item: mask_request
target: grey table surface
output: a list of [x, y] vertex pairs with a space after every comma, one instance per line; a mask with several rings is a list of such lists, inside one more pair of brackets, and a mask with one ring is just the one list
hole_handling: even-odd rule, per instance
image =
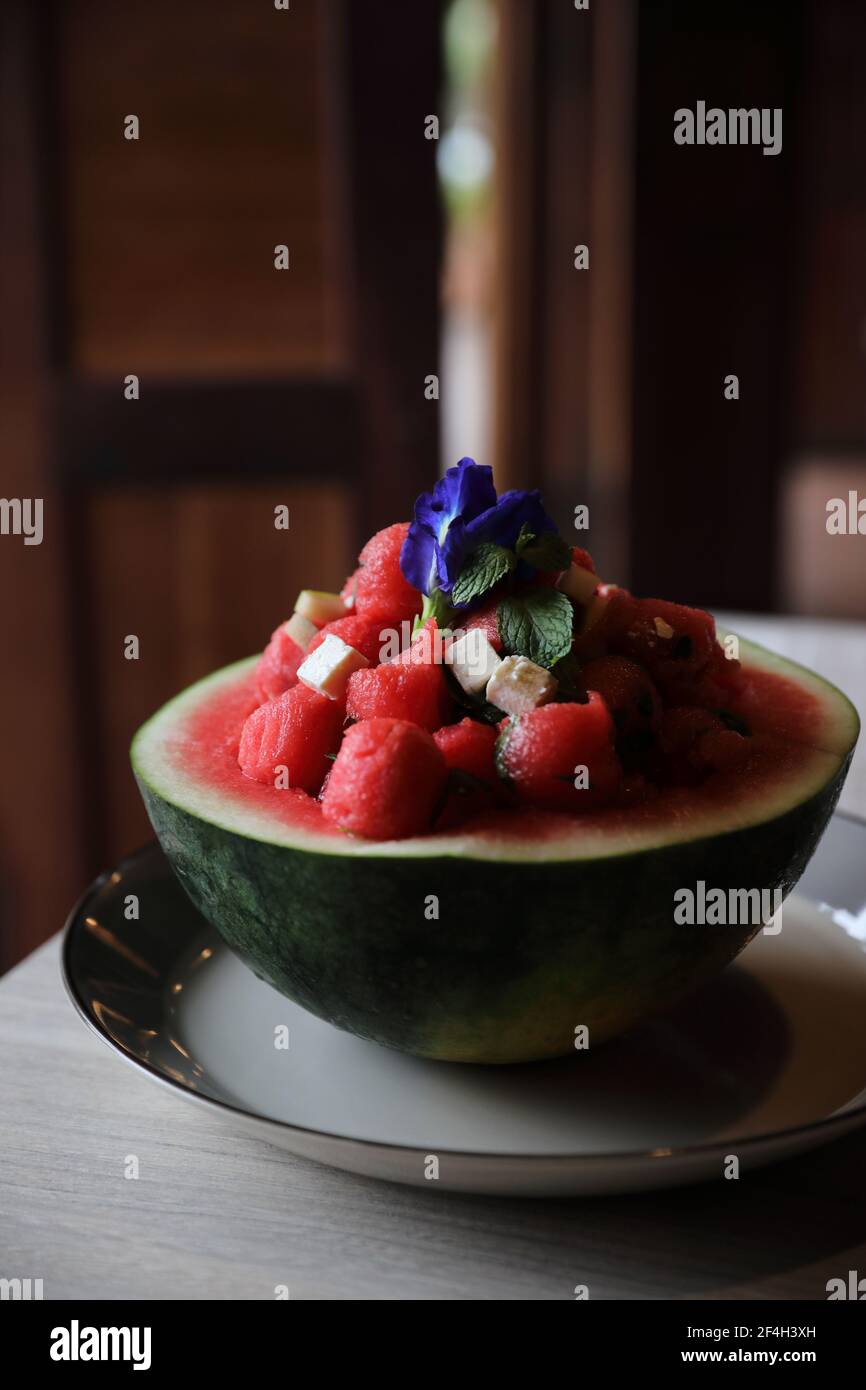
[[[588, 1285], [590, 1299], [824, 1299], [827, 1279], [866, 1268], [866, 1131], [741, 1179], [646, 1195], [561, 1201], [483, 1198], [393, 1186], [317, 1166], [235, 1132], [223, 1118], [184, 1104], [115, 1057], [83, 1027], [66, 998], [60, 978], [58, 938], [54, 938], [0, 981], [0, 1278], [43, 1278], [44, 1298], [273, 1299], [277, 1285], [288, 1285], [292, 1299], [573, 1299], [575, 1284]], [[838, 681], [866, 715], [866, 626], [749, 617], [735, 626]], [[843, 807], [866, 818], [866, 752], [861, 748], [844, 794]], [[125, 1177], [131, 1155], [138, 1159], [139, 1179]]]

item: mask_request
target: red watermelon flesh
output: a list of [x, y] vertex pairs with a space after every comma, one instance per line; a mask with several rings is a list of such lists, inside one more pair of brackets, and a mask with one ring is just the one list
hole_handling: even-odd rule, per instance
[[682, 705], [665, 711], [661, 723], [658, 746], [648, 761], [647, 768], [654, 780], [662, 784], [686, 786], [699, 783], [710, 765], [700, 752], [702, 741], [706, 736], [723, 732], [727, 728], [720, 716], [712, 711], [698, 706]]
[[372, 617], [381, 617], [396, 628], [405, 620], [411, 621], [421, 610], [422, 596], [404, 577], [400, 564], [400, 554], [409, 529], [409, 522], [397, 523], [378, 532], [368, 541], [360, 553], [355, 588], [355, 608], [357, 613]]
[[398, 660], [353, 673], [348, 683], [346, 708], [350, 718], [357, 720], [388, 718], [409, 721], [432, 733], [444, 723], [452, 706], [441, 665]]
[[360, 571], [357, 567], [347, 578], [340, 592], [340, 596], [346, 606], [350, 611], [354, 611], [356, 602], [356, 597], [357, 579]]
[[479, 629], [484, 633], [494, 650], [498, 653], [502, 652], [503, 643], [499, 634], [497, 618], [497, 610], [498, 598], [487, 601], [465, 617], [460, 617], [459, 622], [460, 630], [465, 631]]
[[600, 693], [612, 714], [617, 736], [627, 737], [656, 731], [661, 723], [662, 711], [661, 700], [654, 684], [644, 669], [636, 663], [624, 657], [609, 655], [592, 660], [583, 666], [581, 675], [587, 689]]
[[458, 723], [437, 730], [434, 734], [434, 741], [441, 752], [449, 769], [460, 770], [483, 782], [496, 787], [498, 780], [494, 759], [494, 752], [498, 734], [495, 728], [467, 717]]
[[433, 665], [442, 666], [446, 662], [448, 649], [452, 640], [451, 635], [440, 631], [435, 617], [431, 617], [412, 638], [410, 643], [395, 660], [404, 665]]
[[[842, 696], [815, 676], [742, 641], [742, 683], [740, 696], [727, 707], [751, 726], [745, 762], [734, 770], [713, 770], [695, 786], [652, 784], [630, 774], [614, 805], [587, 808], [578, 816], [563, 810], [543, 810], [522, 802], [518, 811], [509, 804], [464, 817], [459, 831], [468, 846], [478, 844], [479, 852], [530, 855], [549, 853], [548, 846], [572, 858], [604, 854], [623, 835], [633, 847], [656, 845], [680, 838], [686, 826], [693, 836], [718, 833], [799, 801], [841, 765], [856, 736], [856, 719]], [[264, 783], [248, 779], [238, 763], [239, 741], [249, 716], [259, 705], [252, 660], [216, 674], [169, 705], [138, 736], [136, 758], [176, 795], [200, 807], [201, 814], [236, 817], [254, 834], [343, 842], [340, 832], [323, 818], [320, 803], [299, 788], [276, 790], [272, 774]]]
[[675, 664], [673, 669], [694, 674], [702, 670], [709, 664], [715, 642], [715, 622], [706, 611], [658, 599], [642, 599], [637, 601], [637, 611], [631, 625], [616, 641], [617, 649], [623, 654], [644, 665], [654, 674], [665, 671], [671, 662]]
[[[498, 751], [499, 765], [522, 801], [545, 808], [578, 811], [610, 802], [622, 784], [622, 770], [614, 749], [615, 730], [611, 714], [598, 692], [590, 692], [587, 704], [550, 704], [539, 707], [514, 720], [509, 720], [502, 732]], [[586, 767], [588, 774], [588, 786], [576, 786], [579, 769]]]
[[347, 730], [322, 797], [323, 818], [343, 831], [372, 840], [392, 840], [422, 834], [430, 828], [435, 808], [443, 793], [447, 777], [445, 761], [430, 734], [411, 722], [389, 718], [375, 718], [355, 724]]
[[245, 777], [276, 787], [281, 776], [290, 787], [297, 787], [307, 792], [318, 792], [328, 769], [328, 755], [338, 749], [344, 718], [342, 702], [331, 700], [299, 683], [276, 698], [260, 706], [246, 719], [239, 742], [238, 763]]
[[298, 668], [305, 658], [306, 653], [288, 634], [285, 629], [285, 624], [281, 624], [273, 633], [268, 644], [259, 660], [256, 670], [256, 683], [262, 701], [274, 699], [296, 683]]
[[594, 562], [590, 553], [586, 550], [580, 547], [574, 546], [571, 550], [573, 563], [585, 569], [591, 573], [596, 573]]
[[659, 744], [659, 754], [652, 764], [658, 781], [686, 785], [698, 783], [711, 771], [732, 771], [746, 763], [750, 750], [750, 740], [740, 732], [728, 727], [721, 715], [701, 707], [681, 706], [666, 711], [662, 721]]
[[749, 757], [749, 739], [736, 731], [727, 728], [702, 735], [697, 744], [696, 756], [704, 768], [722, 772], [735, 771], [746, 764]]

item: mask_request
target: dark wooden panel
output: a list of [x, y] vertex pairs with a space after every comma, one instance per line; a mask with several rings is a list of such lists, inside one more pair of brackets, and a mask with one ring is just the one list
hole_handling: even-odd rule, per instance
[[0, 687], [0, 727], [3, 731], [2, 776], [0, 783], [0, 973], [60, 927], [82, 883], [83, 859], [80, 807], [83, 796], [80, 761], [71, 716], [70, 637], [63, 619], [61, 579], [63, 516], [59, 497], [45, 468], [48, 409], [44, 301], [39, 280], [43, 207], [37, 173], [36, 99], [39, 59], [37, 12], [30, 0], [10, 0], [0, 8], [0, 247], [0, 300], [4, 306], [0, 345], [0, 453], [3, 497], [37, 498], [43, 501], [44, 535], [41, 545], [24, 546], [22, 536], [0, 535], [0, 648], [3, 654]]
[[545, 176], [547, 167], [544, 142], [546, 127], [543, 93], [548, 46], [545, 22], [547, 6], [533, 8], [518, 0], [501, 0], [499, 7], [499, 48], [495, 76], [496, 188], [495, 223], [497, 298], [494, 321], [495, 386], [494, 459], [498, 485], [502, 489], [544, 484], [544, 452], [538, 441], [544, 360], [543, 303], [544, 270], [541, 259], [546, 220]]
[[[590, 307], [593, 276], [599, 274], [605, 247], [593, 243], [591, 166], [592, 156], [592, 71], [593, 33], [597, 18], [592, 12], [576, 14], [573, 8], [547, 0], [538, 10], [543, 24], [539, 37], [539, 95], [543, 103], [538, 122], [542, 137], [539, 198], [526, 211], [540, 223], [535, 255], [539, 299], [530, 349], [538, 380], [523, 468], [531, 467], [536, 475], [531, 481], [542, 487], [550, 510], [566, 534], [586, 544], [586, 538], [572, 535], [574, 505], [589, 503], [588, 429], [590, 410]], [[590, 245], [590, 272], [576, 270], [573, 262], [576, 244]], [[525, 478], [516, 485], [528, 486]]]
[[[216, 373], [332, 370], [343, 362], [343, 346], [331, 318], [322, 109], [323, 52], [319, 0], [294, 0], [289, 11], [231, 0], [187, 4], [164, 0], [121, 6], [114, 0], [64, 0], [53, 7], [58, 149], [64, 172], [69, 268], [67, 296], [69, 355], [78, 370], [99, 375], [136, 371], [192, 377]], [[290, 270], [274, 270], [273, 247], [284, 242], [290, 248]], [[140, 139], [127, 142], [122, 133], [126, 114], [140, 117]]]
[[797, 265], [798, 300], [795, 423], [798, 442], [803, 449], [817, 448], [826, 453], [849, 447], [862, 450], [866, 441], [866, 191], [866, 6], [846, 0], [811, 0], [808, 5], [807, 60], [803, 93], [802, 140], [803, 157], [797, 191], [797, 208], [800, 225]]
[[442, 216], [435, 171], [435, 143], [424, 139], [425, 116], [441, 112], [441, 0], [408, 6], [401, 0], [341, 0], [334, 16], [344, 71], [343, 152], [354, 286], [353, 359], [364, 409], [365, 452], [363, 472], [366, 484], [360, 497], [362, 533], [409, 516], [415, 496], [436, 477], [439, 461], [438, 404], [424, 399], [425, 376], [439, 371], [438, 289], [442, 251]]
[[[790, 398], [793, 189], [796, 172], [796, 119], [803, 6], [733, 1], [722, 6], [697, 6], [682, 0], [640, 7], [636, 209], [634, 479], [632, 495], [632, 582], [638, 593], [677, 594], [685, 600], [750, 608], [772, 607], [775, 592], [778, 479], [786, 448]], [[782, 153], [767, 158], [758, 147], [680, 147], [673, 142], [673, 111], [700, 100], [724, 107], [783, 107], [785, 124]], [[740, 376], [740, 401], [724, 399], [724, 377], [731, 372]]]
[[328, 379], [211, 383], [199, 386], [143, 380], [139, 401], [125, 400], [122, 377], [110, 385], [63, 378], [55, 388], [59, 465], [67, 486], [95, 486], [110, 480], [116, 484], [149, 482], [162, 485], [198, 478], [254, 479], [270, 476], [293, 478], [352, 478], [357, 475], [360, 457], [359, 407], [356, 390], [346, 381]]

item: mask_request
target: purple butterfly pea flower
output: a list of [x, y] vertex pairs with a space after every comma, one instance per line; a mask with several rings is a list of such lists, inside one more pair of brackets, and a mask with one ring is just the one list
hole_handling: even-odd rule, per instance
[[468, 457], [462, 459], [437, 482], [432, 493], [422, 494], [416, 501], [413, 520], [401, 552], [401, 568], [408, 581], [428, 596], [436, 592], [449, 595], [465, 562], [482, 541], [490, 542], [511, 549], [524, 525], [536, 535], [557, 529], [545, 512], [538, 491], [508, 491], [497, 499], [490, 467], [478, 464]]

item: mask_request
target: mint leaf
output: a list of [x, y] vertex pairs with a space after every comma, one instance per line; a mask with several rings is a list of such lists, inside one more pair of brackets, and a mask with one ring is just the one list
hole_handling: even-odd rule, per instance
[[451, 598], [453, 605], [464, 606], [488, 591], [515, 567], [516, 561], [515, 555], [503, 547], [491, 542], [482, 542], [469, 558], [452, 588]]
[[542, 571], [563, 571], [568, 569], [571, 563], [571, 549], [556, 532], [546, 532], [537, 537], [528, 532], [524, 538], [522, 531], [515, 546], [520, 559]]
[[523, 523], [514, 546], [517, 556], [521, 557], [524, 549], [536, 539], [535, 534], [530, 529], [528, 523]]
[[440, 631], [449, 627], [454, 616], [448, 597], [435, 587], [431, 595], [424, 595], [421, 614], [415, 617], [412, 633], [413, 637], [426, 623], [431, 617], [435, 618]]
[[523, 596], [508, 596], [497, 607], [498, 630], [507, 653], [526, 656], [537, 664], [549, 670], [571, 650], [573, 614], [572, 606], [567, 596], [558, 590], [547, 587], [541, 587]]

